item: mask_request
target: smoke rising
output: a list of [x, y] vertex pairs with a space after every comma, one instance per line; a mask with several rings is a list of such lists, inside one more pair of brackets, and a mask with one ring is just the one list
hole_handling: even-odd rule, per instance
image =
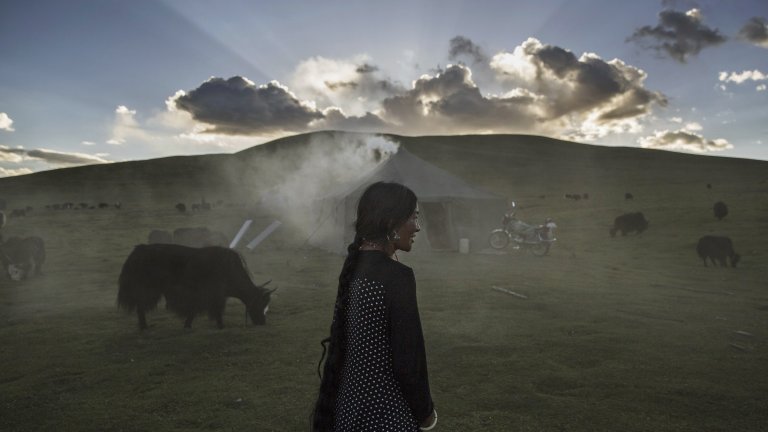
[[[314, 226], [319, 222], [311, 210], [313, 203], [317, 200], [341, 191], [352, 183], [363, 178], [370, 172], [398, 151], [400, 145], [386, 136], [378, 135], [339, 133], [312, 135], [306, 151], [298, 159], [298, 168], [291, 168], [291, 175], [275, 187], [261, 195], [260, 204], [286, 221], [300, 227]], [[283, 166], [296, 166], [297, 161], [292, 154], [289, 161], [277, 159], [269, 162], [279, 169]]]

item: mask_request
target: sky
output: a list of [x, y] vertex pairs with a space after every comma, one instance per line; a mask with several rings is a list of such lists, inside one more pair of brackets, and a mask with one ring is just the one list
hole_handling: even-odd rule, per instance
[[412, 135], [495, 134], [517, 133], [540, 135], [591, 144], [652, 148], [708, 155], [768, 160], [768, 0], [535, 0], [324, 1], [90, 0], [0, 0], [0, 177], [72, 166], [181, 155], [234, 152], [287, 135], [329, 129]]

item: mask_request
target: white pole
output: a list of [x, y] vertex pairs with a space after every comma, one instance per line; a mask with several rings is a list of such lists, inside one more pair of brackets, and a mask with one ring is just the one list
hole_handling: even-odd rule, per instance
[[234, 238], [231, 242], [229, 246], [230, 249], [235, 248], [251, 224], [252, 220], [251, 221], [250, 219], [245, 221], [240, 229]]
[[275, 230], [281, 225], [280, 221], [276, 220], [266, 228], [255, 238], [246, 246], [251, 251], [261, 242], [269, 236]]

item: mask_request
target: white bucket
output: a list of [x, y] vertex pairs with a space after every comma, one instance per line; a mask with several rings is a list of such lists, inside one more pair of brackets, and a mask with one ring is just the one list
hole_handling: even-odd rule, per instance
[[470, 249], [470, 243], [468, 238], [463, 238], [459, 239], [459, 252], [463, 254], [468, 254]]

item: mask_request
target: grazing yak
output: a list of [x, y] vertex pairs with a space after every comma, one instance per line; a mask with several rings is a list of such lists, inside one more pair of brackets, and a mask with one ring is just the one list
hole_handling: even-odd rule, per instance
[[12, 237], [0, 245], [0, 260], [7, 274], [11, 280], [18, 281], [28, 278], [30, 274], [40, 275], [46, 258], [44, 243], [40, 237], [34, 236], [24, 238]]
[[215, 320], [219, 328], [223, 328], [223, 316], [227, 297], [239, 298], [246, 305], [246, 313], [255, 325], [266, 324], [266, 315], [273, 290], [264, 289], [269, 282], [257, 286], [251, 280], [245, 262], [235, 250], [219, 247], [194, 248], [169, 244], [137, 245], [124, 263], [119, 279], [118, 306], [127, 311], [136, 311], [140, 330], [147, 328], [145, 313], [155, 308], [161, 297], [165, 297], [166, 308], [185, 318], [184, 328], [190, 328], [196, 314], [207, 312], [210, 319]]
[[696, 248], [698, 255], [703, 261], [706, 268], [707, 264], [707, 258], [709, 258], [715, 267], [719, 263], [722, 267], [727, 267], [726, 257], [730, 259], [731, 266], [735, 268], [740, 259], [740, 255], [735, 253], [732, 240], [728, 237], [707, 235], [700, 238]]
[[723, 202], [721, 201], [717, 201], [713, 206], [713, 211], [714, 215], [718, 220], [722, 220], [728, 213], [728, 209], [727, 205]]
[[626, 213], [615, 218], [613, 227], [610, 229], [609, 233], [611, 237], [615, 237], [617, 231], [620, 231], [623, 236], [630, 232], [636, 231], [639, 235], [648, 228], [649, 222], [645, 218], [642, 212], [636, 212], [634, 213]]

